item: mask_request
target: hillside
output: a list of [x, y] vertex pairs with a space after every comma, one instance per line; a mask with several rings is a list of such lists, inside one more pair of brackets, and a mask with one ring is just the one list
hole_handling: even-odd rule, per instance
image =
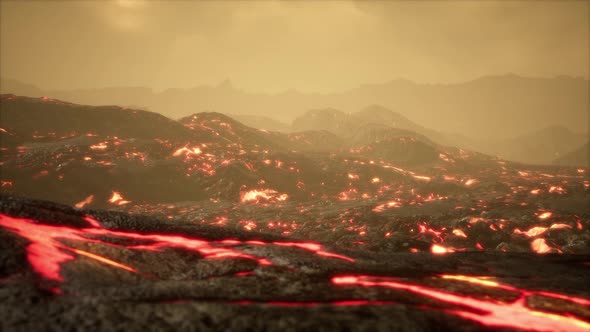
[[169, 119], [158, 113], [124, 108], [117, 106], [91, 106], [79, 105], [48, 98], [39, 98], [23, 97], [12, 95], [0, 95], [1, 124], [4, 129], [18, 136], [42, 138], [42, 137], [63, 138], [89, 134], [105, 136], [130, 137], [141, 139], [167, 138], [184, 139], [195, 138], [194, 134], [179, 123]]
[[543, 164], [548, 165], [553, 163], [553, 161], [570, 152], [585, 142], [589, 137], [584, 134], [577, 134], [562, 126], [548, 126], [510, 139], [479, 141], [472, 141], [467, 143], [467, 146], [481, 152], [499, 156], [505, 159], [524, 163], [535, 164]]
[[249, 127], [271, 131], [288, 132], [292, 130], [290, 125], [276, 120], [270, 117], [265, 116], [242, 114], [227, 114], [227, 115]]
[[[8, 185], [3, 189], [33, 197], [50, 199], [71, 205], [90, 195], [97, 207], [109, 206], [107, 198], [115, 192], [125, 193], [125, 198], [137, 202], [153, 203], [167, 201], [201, 200], [207, 198], [236, 201], [246, 192], [260, 187], [269, 189], [265, 196], [279, 198], [285, 195], [296, 201], [309, 201], [319, 196], [332, 197], [342, 195], [349, 190], [349, 172], [362, 172], [384, 180], [399, 177], [405, 181], [414, 181], [413, 172], [400, 171], [392, 173], [388, 169], [365, 163], [366, 158], [378, 158], [385, 165], [392, 162], [399, 166], [425, 167], [439, 163], [439, 153], [455, 159], [466, 158], [458, 152], [442, 147], [413, 132], [388, 128], [375, 130], [364, 127], [345, 140], [327, 131], [310, 130], [291, 133], [265, 131], [249, 127], [223, 114], [212, 112], [199, 113], [174, 121], [156, 113], [113, 106], [84, 106], [46, 98], [36, 98], [1, 95], [1, 120], [2, 178]], [[373, 192], [379, 188], [369, 182], [364, 182], [354, 189]], [[350, 171], [349, 164], [353, 159], [359, 164]]]
[[557, 165], [566, 166], [577, 166], [590, 167], [590, 143], [587, 142], [581, 146], [569, 152], [564, 154], [553, 161], [553, 164]]

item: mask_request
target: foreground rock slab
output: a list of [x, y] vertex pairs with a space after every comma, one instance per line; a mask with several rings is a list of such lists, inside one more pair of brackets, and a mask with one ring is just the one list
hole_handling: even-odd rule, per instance
[[380, 253], [345, 250], [325, 244], [306, 242], [263, 233], [245, 232], [199, 224], [181, 223], [109, 211], [81, 210], [54, 203], [2, 195], [0, 202], [0, 331], [63, 330], [113, 330], [283, 331], [287, 330], [406, 331], [478, 331], [482, 330], [585, 331], [590, 330], [590, 255], [542, 255], [526, 253], [470, 252], [435, 255], [428, 253]]

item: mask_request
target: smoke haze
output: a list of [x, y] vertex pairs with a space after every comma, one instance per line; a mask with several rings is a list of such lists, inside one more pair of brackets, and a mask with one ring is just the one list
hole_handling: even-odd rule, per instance
[[308, 92], [334, 92], [356, 87], [361, 84], [386, 82], [396, 78], [405, 78], [420, 83], [457, 83], [488, 75], [500, 75], [512, 72], [520, 75], [548, 77], [563, 75], [589, 77], [589, 3], [585, 1], [556, 1], [542, 2], [520, 1], [369, 1], [330, 1], [308, 2], [266, 1], [251, 2], [133, 1], [1, 1], [1, 75], [34, 84], [46, 89], [68, 89], [125, 86], [142, 86], [156, 89], [187, 88], [220, 82], [229, 77], [237, 86], [252, 92], [277, 92], [292, 89]]

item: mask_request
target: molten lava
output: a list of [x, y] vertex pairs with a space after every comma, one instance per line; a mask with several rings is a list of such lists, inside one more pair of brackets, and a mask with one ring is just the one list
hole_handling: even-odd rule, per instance
[[75, 207], [80, 209], [83, 208], [89, 204], [92, 203], [93, 199], [94, 199], [94, 195], [90, 195], [83, 200], [75, 204]]
[[[546, 331], [581, 332], [590, 330], [590, 323], [573, 317], [566, 316], [534, 310], [527, 307], [526, 299], [535, 292], [525, 291], [521, 293], [521, 298], [511, 303], [484, 300], [452, 293], [435, 289], [417, 284], [405, 283], [392, 278], [350, 275], [348, 276], [336, 276], [332, 278], [332, 283], [339, 286], [382, 287], [410, 292], [444, 302], [457, 307], [466, 307], [472, 310], [453, 308], [442, 310], [448, 313], [477, 322], [488, 327], [503, 327], [539, 331]], [[487, 283], [486, 280], [477, 282], [481, 285], [495, 287], [499, 285], [492, 282]], [[469, 282], [473, 282], [471, 278], [465, 277]], [[456, 280], [463, 280], [457, 276]]]
[[454, 250], [450, 248], [447, 248], [443, 246], [435, 244], [434, 243], [431, 247], [431, 252], [434, 254], [446, 254], [444, 253], [454, 252]]
[[119, 192], [113, 191], [112, 194], [111, 198], [109, 200], [110, 203], [117, 205], [124, 205], [132, 202], [130, 201], [124, 200], [122, 196]]
[[538, 218], [543, 220], [546, 219], [550, 218], [552, 216], [552, 212], [544, 212], [540, 214], [539, 213]]
[[548, 246], [545, 239], [541, 238], [537, 239], [536, 239], [531, 242], [531, 246], [532, 250], [540, 254], [550, 253], [552, 251], [551, 247]]
[[287, 194], [279, 194], [277, 191], [268, 189], [263, 189], [261, 190], [253, 190], [245, 192], [240, 192], [240, 201], [243, 203], [250, 203], [271, 202], [283, 201], [287, 200], [288, 196]]
[[0, 225], [30, 241], [27, 247], [27, 257], [34, 270], [46, 279], [57, 281], [64, 281], [60, 274], [61, 264], [75, 259], [74, 253], [84, 256], [111, 266], [132, 272], [137, 272], [134, 267], [64, 244], [59, 240], [67, 240], [79, 242], [90, 242], [117, 247], [121, 246], [108, 242], [95, 239], [96, 236], [106, 236], [115, 238], [148, 242], [148, 244], [124, 246], [128, 249], [158, 251], [164, 248], [181, 248], [195, 252], [202, 255], [204, 259], [239, 258], [254, 260], [260, 265], [273, 265], [268, 259], [246, 254], [228, 247], [247, 244], [254, 245], [271, 245], [297, 247], [321, 256], [355, 262], [353, 258], [325, 251], [322, 245], [311, 243], [285, 242], [242, 241], [234, 240], [210, 241], [173, 235], [145, 234], [109, 230], [102, 227], [98, 221], [89, 217], [84, 218], [88, 223], [90, 227], [80, 229], [64, 226], [45, 225], [29, 219], [11, 217], [0, 213]]
[[189, 156], [194, 155], [198, 155], [202, 153], [202, 150], [198, 147], [192, 148], [192, 149], [185, 146], [181, 148], [176, 150], [173, 154], [174, 158], [175, 157], [182, 155]]

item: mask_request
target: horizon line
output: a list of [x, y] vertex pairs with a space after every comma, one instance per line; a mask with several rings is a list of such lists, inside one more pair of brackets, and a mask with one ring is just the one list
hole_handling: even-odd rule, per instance
[[311, 94], [327, 95], [332, 94], [346, 92], [356, 89], [366, 87], [387, 85], [396, 82], [405, 82], [416, 85], [437, 85], [441, 86], [458, 85], [474, 82], [486, 78], [498, 78], [509, 77], [529, 79], [544, 79], [548, 80], [555, 79], [562, 79], [583, 80], [590, 81], [590, 77], [586, 77], [582, 75], [557, 74], [552, 76], [528, 76], [511, 72], [507, 72], [503, 74], [493, 74], [480, 76], [472, 79], [455, 82], [420, 82], [402, 77], [394, 78], [386, 81], [374, 83], [362, 83], [354, 87], [327, 92], [309, 91], [304, 91], [298, 88], [288, 88], [274, 92], [250, 90], [238, 87], [236, 87], [231, 79], [227, 78], [217, 84], [203, 84], [190, 87], [170, 87], [158, 89], [153, 87], [136, 85], [119, 85], [95, 87], [63, 88], [47, 88], [41, 87], [37, 84], [14, 78], [0, 76], [0, 80], [14, 81], [24, 85], [29, 85], [37, 89], [44, 91], [57, 91], [61, 92], [66, 91], [77, 91], [98, 90], [124, 88], [147, 89], [156, 94], [162, 93], [169, 90], [190, 90], [202, 88], [206, 88], [215, 89], [228, 87], [233, 90], [245, 93], [267, 95], [278, 95], [290, 93]]

